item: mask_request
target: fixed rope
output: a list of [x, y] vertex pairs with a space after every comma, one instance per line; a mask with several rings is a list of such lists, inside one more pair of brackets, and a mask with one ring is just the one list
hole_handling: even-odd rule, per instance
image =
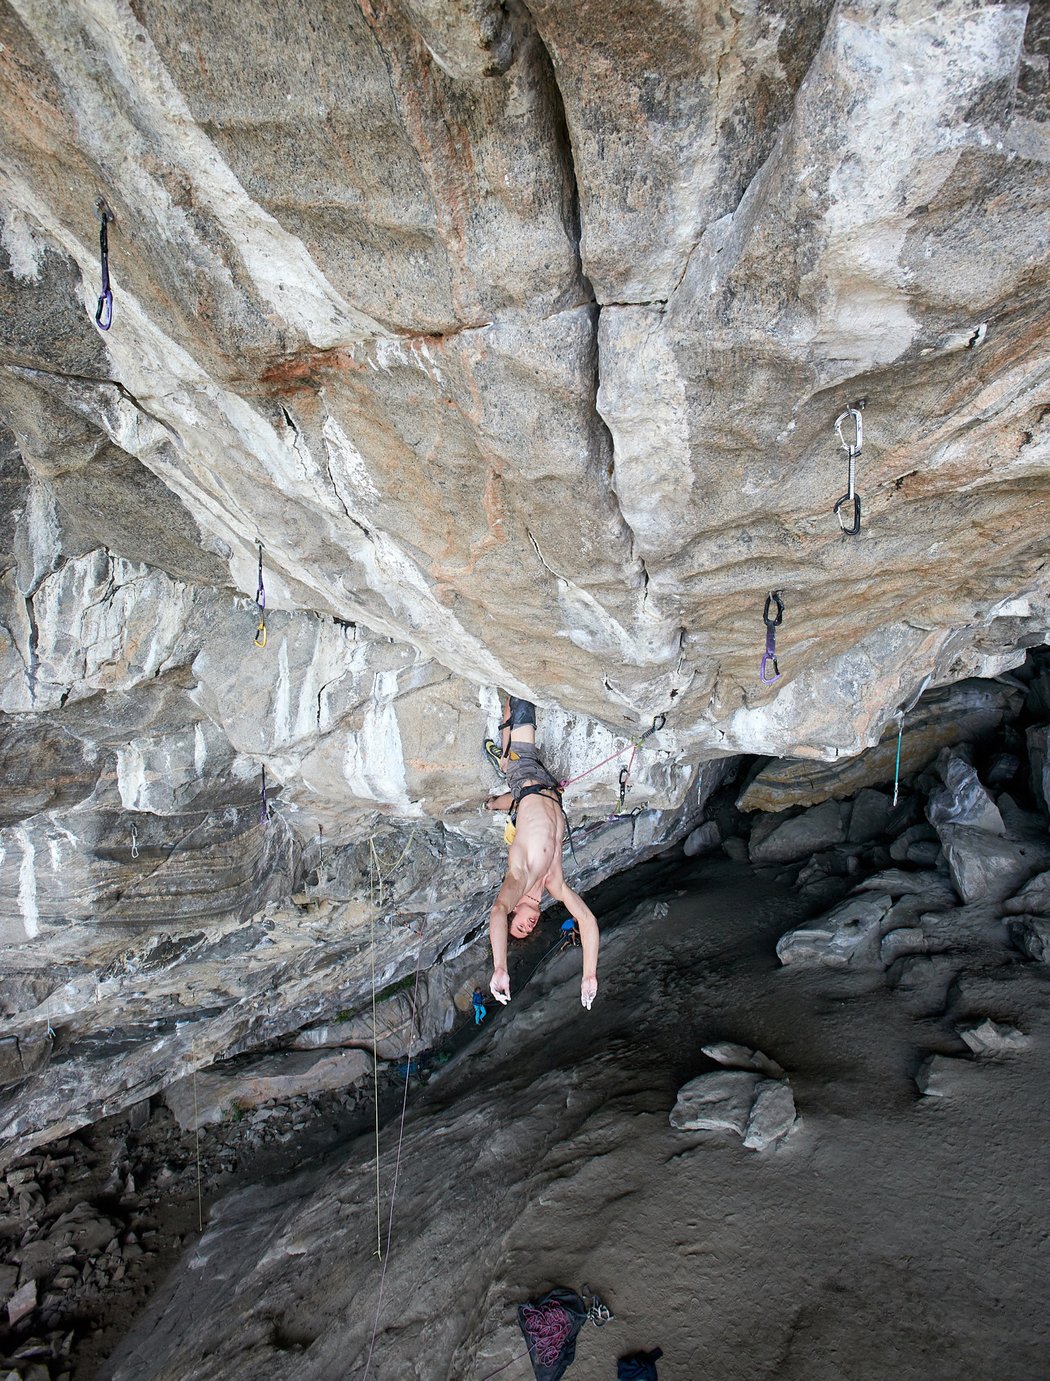
[[[836, 419], [834, 426], [848, 459], [848, 481], [847, 492], [835, 503], [833, 511], [845, 535], [858, 535], [861, 529], [861, 500], [856, 491], [856, 463], [861, 453], [863, 442], [863, 428], [861, 412], [866, 403], [866, 399], [860, 399], [848, 406]], [[848, 440], [843, 434], [843, 425], [851, 421], [853, 426], [853, 440]]]
[[375, 1131], [376, 1183], [376, 1213], [377, 1241], [376, 1256], [382, 1259], [380, 1148], [379, 1090], [378, 1079], [378, 1049], [375, 950], [375, 922], [377, 911], [375, 896], [375, 877], [378, 872], [379, 886], [379, 906], [383, 903], [383, 877], [374, 843], [374, 836], [370, 836], [369, 880], [371, 924], [371, 1000], [372, 1018]]
[[931, 675], [927, 673], [918, 689], [908, 702], [900, 707], [896, 713], [898, 728], [892, 806], [897, 807], [899, 796], [899, 786], [903, 730], [905, 718], [914, 708], [930, 683]]
[[101, 290], [95, 313], [95, 321], [101, 331], [109, 331], [112, 322], [113, 302], [110, 280], [108, 257], [108, 225], [114, 218], [104, 198], [100, 195], [95, 202], [96, 213], [101, 221], [99, 235], [101, 270]]
[[199, 1124], [196, 1077], [196, 1068], [192, 1075], [192, 1084], [193, 1090], [197, 1178], [198, 1206], [199, 1231], [203, 1233], [203, 1216], [202, 1179], [200, 1149]]
[[[368, 1381], [380, 1317], [387, 1270], [389, 1264], [396, 1197], [401, 1165], [402, 1151], [410, 1079], [406, 1077], [402, 1105], [388, 1220], [386, 1250], [383, 1260], [374, 1323], [363, 1377], [363, 1381]], [[418, 1009], [418, 994], [426, 921], [424, 917], [416, 963], [413, 989], [412, 1010], [414, 1016]]]
[[[764, 605], [763, 619], [766, 629], [766, 643], [760, 666], [760, 680], [765, 684], [771, 684], [780, 678], [779, 668], [776, 653], [776, 629], [782, 624], [784, 607], [780, 592], [775, 590], [768, 594]], [[773, 670], [773, 676], [767, 676], [767, 668], [771, 663]], [[776, 611], [775, 617], [771, 617], [771, 610], [775, 605]]]

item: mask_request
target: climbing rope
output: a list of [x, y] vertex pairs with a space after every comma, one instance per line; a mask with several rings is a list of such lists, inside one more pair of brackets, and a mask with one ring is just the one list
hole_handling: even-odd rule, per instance
[[[848, 490], [836, 503], [833, 510], [845, 535], [857, 535], [861, 529], [861, 500], [855, 489], [856, 463], [861, 453], [863, 441], [863, 430], [861, 412], [867, 399], [861, 399], [850, 405], [839, 415], [834, 424], [841, 443], [848, 456]], [[851, 442], [843, 435], [842, 426], [849, 420], [853, 420], [854, 438]], [[852, 516], [848, 516], [851, 508]]]
[[253, 641], [255, 646], [261, 649], [265, 648], [267, 644], [266, 613], [266, 598], [263, 573], [263, 547], [261, 542], [258, 542], [258, 574], [257, 591], [255, 601], [259, 611], [259, 620]]
[[[381, 1311], [386, 1274], [389, 1263], [396, 1196], [400, 1172], [404, 1131], [410, 1080], [406, 1077], [402, 1104], [388, 1219], [386, 1252], [383, 1258], [374, 1323], [362, 1381], [368, 1380]], [[412, 1007], [413, 1015], [418, 1009], [418, 994], [426, 921], [424, 917], [416, 963], [413, 990]]]
[[101, 269], [101, 293], [98, 300], [95, 316], [95, 322], [102, 331], [109, 331], [112, 321], [113, 300], [110, 282], [108, 259], [108, 223], [114, 219], [113, 215], [103, 197], [99, 196], [95, 202], [96, 212], [100, 220], [100, 230], [99, 234]]
[[371, 961], [371, 1001], [372, 1019], [375, 1129], [377, 1242], [376, 1255], [382, 1260], [380, 1152], [379, 1088], [378, 1079], [378, 1048], [375, 951], [375, 923], [377, 911], [375, 900], [375, 876], [378, 872], [379, 886], [379, 906], [382, 907], [383, 877], [374, 843], [374, 836], [370, 836], [369, 882], [371, 923], [370, 957]]
[[562, 1351], [572, 1331], [572, 1319], [564, 1308], [553, 1301], [543, 1306], [523, 1305], [520, 1309], [522, 1327], [529, 1345], [529, 1349], [536, 1362], [543, 1366], [552, 1367], [558, 1362]]
[[194, 1111], [196, 1156], [199, 1231], [203, 1233], [203, 1215], [202, 1178], [200, 1149], [199, 1123], [196, 1078], [196, 1069], [194, 1069], [192, 1076]]
[[661, 713], [654, 717], [652, 726], [637, 739], [629, 741], [628, 745], [621, 748], [596, 764], [574, 777], [562, 780], [559, 785], [563, 789], [575, 783], [613, 761], [627, 751], [627, 746], [632, 747], [632, 753], [628, 771], [633, 762], [638, 748], [646, 739], [663, 728], [666, 722], [666, 715]]
[[[784, 607], [779, 591], [772, 591], [767, 596], [764, 607], [763, 618], [766, 628], [766, 641], [765, 650], [760, 663], [760, 680], [765, 684], [771, 684], [780, 678], [775, 646], [776, 630], [782, 623]], [[767, 677], [766, 668], [771, 662], [774, 675]], [[776, 609], [776, 616], [771, 618], [771, 609], [774, 605]]]
[[898, 803], [902, 741], [904, 722], [905, 718], [915, 707], [928, 686], [932, 676], [928, 673], [924, 678], [918, 689], [908, 702], [898, 709], [895, 716], [898, 722], [898, 727], [893, 794], [892, 804], [895, 808]]

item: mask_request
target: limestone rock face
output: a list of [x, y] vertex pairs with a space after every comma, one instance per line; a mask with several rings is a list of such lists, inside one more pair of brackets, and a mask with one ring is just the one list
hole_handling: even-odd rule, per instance
[[[802, 779], [770, 804], [753, 782], [745, 810], [809, 804], [891, 780], [897, 713], [917, 692], [1005, 672], [1046, 637], [1047, 383], [1047, 75], [1024, 6], [886, 0], [701, 6], [466, 0], [313, 6], [186, 7], [171, 0], [17, 0], [0, 13], [0, 477], [0, 919], [3, 1067], [38, 1081], [9, 1086], [0, 1135], [18, 1140], [141, 1096], [201, 1064], [325, 1021], [363, 991], [366, 926], [381, 917], [383, 962], [393, 979], [420, 959], [424, 969], [477, 933], [502, 862], [499, 825], [481, 824], [474, 806], [498, 785], [479, 752], [502, 686], [539, 702], [545, 748], [577, 820], [589, 816], [577, 881], [582, 885], [689, 833], [730, 755], [756, 752], [865, 775], [848, 788]], [[847, 485], [836, 415], [863, 396], [862, 532], [843, 537], [831, 508]], [[784, 600], [775, 683], [760, 682], [764, 600], [775, 587]], [[910, 772], [953, 739], [920, 730], [921, 707], [904, 731]], [[101, 332], [98, 197], [107, 220], [113, 326]], [[616, 818], [619, 768], [631, 765]]]

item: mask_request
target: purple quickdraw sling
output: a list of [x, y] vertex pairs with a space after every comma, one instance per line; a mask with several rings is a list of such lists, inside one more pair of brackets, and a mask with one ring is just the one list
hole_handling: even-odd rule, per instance
[[[775, 640], [776, 628], [782, 623], [784, 608], [779, 591], [773, 591], [766, 598], [763, 617], [766, 628], [766, 644], [760, 667], [760, 680], [767, 685], [775, 682], [781, 675], [776, 657]], [[773, 676], [766, 675], [767, 667], [771, 663], [773, 670]], [[771, 617], [771, 608], [776, 605], [776, 617]]]

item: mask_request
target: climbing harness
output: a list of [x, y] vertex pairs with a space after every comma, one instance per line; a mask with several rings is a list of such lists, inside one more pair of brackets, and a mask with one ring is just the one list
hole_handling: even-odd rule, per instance
[[[782, 623], [784, 607], [779, 591], [772, 591], [766, 598], [763, 617], [766, 628], [766, 641], [765, 650], [760, 663], [760, 680], [766, 684], [771, 684], [780, 678], [775, 646], [776, 630]], [[774, 674], [768, 677], [765, 670], [771, 662]], [[774, 604], [776, 608], [776, 616], [771, 618], [771, 608]]]
[[261, 780], [260, 799], [259, 824], [265, 827], [268, 823], [270, 818], [270, 809], [268, 801], [265, 766], [261, 766]]
[[[861, 529], [861, 498], [856, 492], [856, 463], [861, 453], [863, 441], [863, 428], [861, 412], [867, 399], [860, 399], [848, 406], [837, 418], [834, 425], [848, 458], [848, 490], [836, 503], [833, 510], [845, 535], [858, 535]], [[843, 434], [843, 424], [850, 420], [853, 424], [855, 438], [850, 442]]]
[[259, 611], [259, 620], [254, 639], [254, 645], [262, 650], [267, 644], [266, 613], [266, 599], [263, 575], [263, 547], [261, 542], [258, 542], [258, 580], [256, 597], [255, 601]]
[[103, 197], [99, 195], [95, 204], [97, 214], [100, 220], [100, 230], [99, 234], [101, 269], [101, 293], [98, 300], [95, 316], [95, 322], [102, 331], [109, 331], [112, 321], [113, 303], [108, 264], [108, 223], [114, 219], [113, 215]]
[[902, 740], [905, 717], [914, 709], [930, 682], [932, 676], [928, 673], [911, 699], [897, 710], [895, 716], [898, 722], [898, 730], [892, 804], [895, 808], [898, 803]]
[[131, 848], [131, 855], [132, 859], [138, 859], [140, 852], [138, 840], [138, 833], [136, 825], [132, 822], [131, 829], [131, 837], [132, 841]]

